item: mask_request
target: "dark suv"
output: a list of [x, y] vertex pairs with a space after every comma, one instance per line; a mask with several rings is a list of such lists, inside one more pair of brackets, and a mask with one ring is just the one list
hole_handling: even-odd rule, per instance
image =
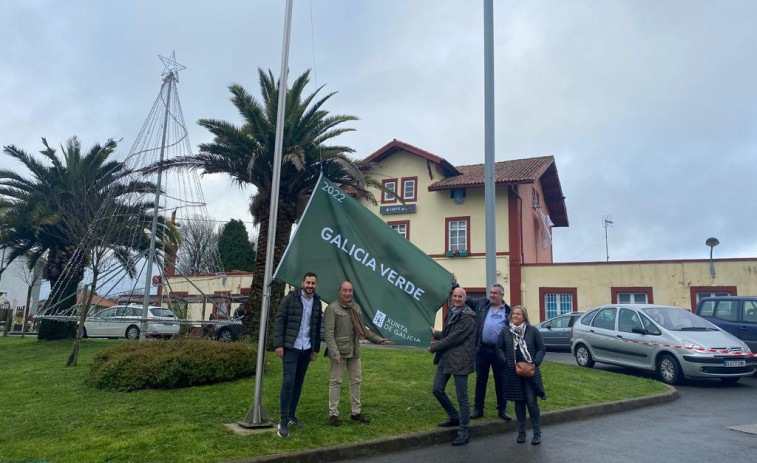
[[757, 296], [723, 296], [717, 297], [702, 298], [697, 305], [695, 313], [745, 342], [753, 352], [757, 350]]

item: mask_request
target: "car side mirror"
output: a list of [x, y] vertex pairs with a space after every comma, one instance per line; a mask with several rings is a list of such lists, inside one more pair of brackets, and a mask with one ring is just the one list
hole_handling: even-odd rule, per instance
[[546, 325], [545, 328], [549, 330], [550, 330], [552, 329], [551, 325]]
[[644, 335], [648, 334], [646, 330], [642, 327], [639, 327], [637, 326], [632, 328], [632, 332], [638, 334]]

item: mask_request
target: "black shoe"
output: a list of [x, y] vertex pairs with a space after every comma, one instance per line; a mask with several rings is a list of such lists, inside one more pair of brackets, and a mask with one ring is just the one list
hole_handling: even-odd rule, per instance
[[[459, 423], [459, 419], [449, 419], [445, 421], [443, 421], [438, 423], [438, 427], [452, 427], [459, 426], [460, 422]], [[463, 444], [458, 444], [461, 445]]]
[[540, 436], [538, 435], [534, 435], [531, 441], [531, 444], [534, 445], [539, 445], [541, 442]]
[[500, 411], [499, 413], [499, 417], [505, 421], [510, 422], [512, 419], [513, 418], [504, 411]]
[[452, 446], [461, 446], [469, 443], [470, 441], [469, 437], [467, 434], [463, 436], [462, 435], [458, 435], [452, 442]]
[[520, 444], [525, 442], [526, 440], [526, 433], [524, 432], [519, 432], [517, 438], [517, 443], [519, 443]]
[[481, 410], [474, 410], [470, 417], [472, 419], [478, 419], [483, 417], [484, 415], [483, 411]]
[[368, 424], [371, 422], [361, 413], [359, 413], [355, 415], [351, 415], [351, 419], [355, 421], [357, 421], [364, 424]]

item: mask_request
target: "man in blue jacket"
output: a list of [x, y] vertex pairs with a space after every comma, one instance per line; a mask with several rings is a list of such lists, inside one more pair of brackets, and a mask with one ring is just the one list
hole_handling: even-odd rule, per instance
[[317, 285], [317, 276], [313, 273], [307, 272], [303, 278], [301, 288], [292, 291], [282, 299], [275, 318], [274, 335], [274, 344], [277, 356], [283, 359], [283, 378], [280, 396], [280, 422], [278, 428], [278, 437], [288, 437], [290, 426], [303, 427], [296, 417], [296, 411], [309, 363], [316, 360], [320, 349], [322, 309], [320, 297], [314, 292]]

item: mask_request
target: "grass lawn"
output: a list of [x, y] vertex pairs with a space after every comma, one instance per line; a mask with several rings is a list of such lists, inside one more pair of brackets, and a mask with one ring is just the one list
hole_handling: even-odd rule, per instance
[[[64, 368], [73, 341], [40, 342], [35, 339], [0, 338], [0, 461], [88, 462], [93, 461], [124, 462], [214, 462], [361, 441], [431, 429], [446, 416], [430, 392], [434, 371], [431, 354], [419, 350], [363, 349], [363, 413], [373, 421], [367, 426], [349, 420], [349, 395], [345, 378], [340, 406], [343, 425], [338, 428], [328, 427], [328, 362], [322, 356], [309, 368], [297, 416], [305, 426], [303, 430], [293, 429], [288, 439], [280, 439], [272, 432], [242, 437], [231, 432], [223, 425], [243, 418], [251, 405], [254, 393], [254, 379], [176, 390], [151, 390], [132, 393], [105, 392], [85, 386], [84, 380], [96, 352], [120, 340], [82, 340], [79, 367]], [[545, 362], [542, 369], [548, 400], [540, 402], [541, 410], [546, 411], [648, 395], [665, 391], [664, 385], [652, 380]], [[281, 361], [272, 353], [268, 353], [272, 368], [265, 378], [263, 403], [270, 417], [278, 417], [278, 398], [281, 381]], [[490, 381], [487, 402], [488, 416], [495, 417], [493, 381]], [[470, 375], [469, 383], [471, 402], [476, 375]], [[454, 399], [454, 384], [448, 384], [448, 391]], [[515, 415], [510, 403], [508, 413]]]

